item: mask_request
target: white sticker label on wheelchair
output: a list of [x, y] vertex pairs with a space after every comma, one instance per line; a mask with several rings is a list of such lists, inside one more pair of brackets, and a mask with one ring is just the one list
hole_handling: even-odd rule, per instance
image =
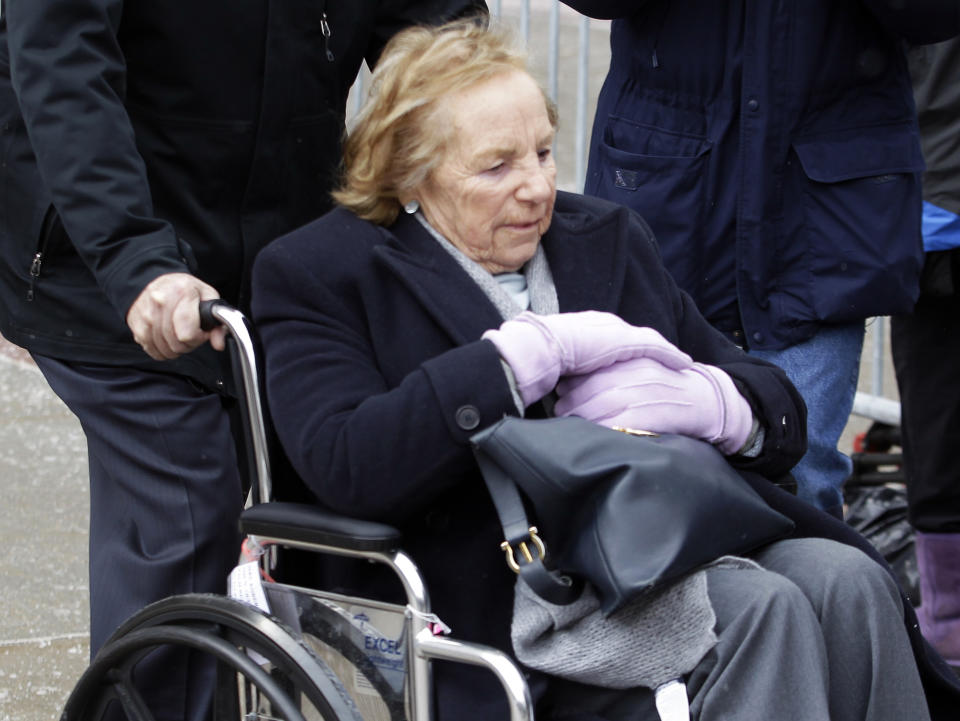
[[[236, 566], [228, 576], [228, 596], [254, 606], [266, 613], [270, 613], [270, 608], [264, 592], [260, 574], [259, 561], [250, 561]], [[248, 648], [247, 653], [254, 662], [262, 666], [269, 663], [268, 659]]]
[[251, 561], [237, 565], [228, 576], [228, 595], [232, 598], [245, 602], [258, 608], [266, 613], [270, 613], [270, 608], [263, 589], [258, 561]]
[[[387, 683], [396, 688], [402, 688], [405, 671], [406, 653], [404, 637], [404, 618], [396, 613], [360, 606], [353, 606], [349, 609], [352, 614], [352, 624], [363, 633], [363, 652]], [[358, 693], [365, 693], [371, 695], [379, 695], [363, 674], [356, 668], [355, 673], [355, 687]]]

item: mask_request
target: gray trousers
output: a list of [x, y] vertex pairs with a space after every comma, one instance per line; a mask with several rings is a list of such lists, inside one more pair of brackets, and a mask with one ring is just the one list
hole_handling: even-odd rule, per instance
[[930, 717], [904, 624], [900, 593], [888, 574], [865, 555], [852, 547], [821, 539], [795, 539], [773, 543], [752, 557], [764, 570], [714, 569], [708, 571], [709, 594], [717, 615], [718, 646], [696, 667], [688, 681], [692, 717], [698, 721], [733, 719], [740, 721], [927, 721]]

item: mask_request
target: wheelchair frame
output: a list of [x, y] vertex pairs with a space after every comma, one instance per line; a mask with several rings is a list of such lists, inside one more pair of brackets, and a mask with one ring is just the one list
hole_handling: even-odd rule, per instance
[[[407, 718], [413, 721], [429, 721], [433, 718], [431, 661], [439, 659], [487, 668], [497, 677], [507, 697], [511, 721], [533, 721], [533, 706], [527, 682], [511, 658], [498, 649], [435, 635], [430, 626], [431, 611], [428, 591], [414, 561], [400, 549], [401, 533], [388, 525], [343, 517], [317, 506], [273, 501], [271, 466], [254, 339], [245, 315], [222, 300], [201, 303], [201, 323], [206, 330], [221, 324], [226, 328], [246, 433], [252, 480], [250, 496], [240, 518], [241, 533], [255, 545], [268, 549], [259, 562], [266, 573], [275, 565], [277, 546], [371, 561], [387, 566], [401, 582], [407, 599], [405, 611]], [[173, 597], [154, 603], [128, 620], [101, 649], [75, 687], [63, 711], [61, 721], [99, 720], [112, 700], [119, 702], [131, 721], [153, 721], [132, 679], [133, 668], [151, 649], [164, 645], [184, 646], [207, 652], [268, 700], [288, 721], [303, 720], [297, 698], [306, 698], [325, 719], [354, 720], [361, 717], [329, 668], [284, 622], [248, 604], [216, 595], [195, 594]], [[248, 650], [261, 655], [283, 673], [286, 688], [250, 658]], [[239, 711], [243, 719], [260, 718], [228, 705], [228, 713]], [[290, 688], [301, 696], [290, 698]]]

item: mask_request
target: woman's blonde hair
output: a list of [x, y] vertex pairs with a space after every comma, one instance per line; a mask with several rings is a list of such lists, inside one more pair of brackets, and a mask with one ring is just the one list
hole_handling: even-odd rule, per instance
[[[410, 196], [440, 162], [453, 130], [437, 121], [439, 100], [501, 74], [516, 71], [528, 72], [526, 54], [505, 31], [488, 29], [478, 20], [464, 20], [438, 27], [415, 27], [400, 32], [388, 43], [373, 74], [368, 97], [358, 114], [344, 148], [344, 173], [341, 188], [333, 193], [334, 200], [360, 217], [381, 225], [389, 225], [395, 220], [401, 207], [400, 197]], [[551, 122], [556, 127], [555, 106], [544, 96], [545, 105]]]

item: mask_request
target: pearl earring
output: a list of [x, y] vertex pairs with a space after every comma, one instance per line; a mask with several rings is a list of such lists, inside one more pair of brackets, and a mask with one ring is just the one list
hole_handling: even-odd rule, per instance
[[407, 214], [412, 214], [416, 213], [419, 209], [419, 205], [418, 201], [414, 199], [409, 201], [403, 206], [404, 210]]

